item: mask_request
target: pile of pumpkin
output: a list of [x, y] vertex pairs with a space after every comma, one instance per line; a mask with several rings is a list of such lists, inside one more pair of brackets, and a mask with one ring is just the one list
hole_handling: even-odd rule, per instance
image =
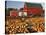
[[21, 18], [15, 19], [16, 18], [13, 19], [9, 18], [11, 19], [7, 19], [5, 24], [6, 26], [5, 25], [6, 33], [6, 34], [10, 34], [21, 33], [28, 33], [36, 31], [37, 32], [44, 32], [45, 26], [44, 18], [42, 17], [35, 18], [37, 17], [33, 18], [23, 18], [19, 19]]

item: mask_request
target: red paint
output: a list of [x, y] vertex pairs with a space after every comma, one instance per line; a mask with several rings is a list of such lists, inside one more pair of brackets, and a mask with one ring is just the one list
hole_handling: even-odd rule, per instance
[[32, 7], [28, 9], [28, 14], [32, 13], [34, 15], [40, 15], [41, 14], [43, 10], [40, 8], [36, 7]]

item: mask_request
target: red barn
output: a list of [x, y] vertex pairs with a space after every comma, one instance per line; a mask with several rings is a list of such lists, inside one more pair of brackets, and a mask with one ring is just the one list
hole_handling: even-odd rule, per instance
[[18, 16], [18, 14], [16, 10], [14, 9], [10, 11], [10, 16], [16, 16], [14, 17]]
[[24, 12], [27, 12], [28, 15], [32, 14], [33, 15], [41, 15], [41, 14], [43, 11], [42, 5], [38, 3], [25, 3], [24, 8]]

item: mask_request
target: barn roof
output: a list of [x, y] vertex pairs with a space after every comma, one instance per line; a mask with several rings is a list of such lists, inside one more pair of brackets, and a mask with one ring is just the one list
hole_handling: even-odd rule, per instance
[[28, 2], [24, 3], [29, 7], [38, 7], [42, 8], [42, 5], [39, 3], [26, 3]]

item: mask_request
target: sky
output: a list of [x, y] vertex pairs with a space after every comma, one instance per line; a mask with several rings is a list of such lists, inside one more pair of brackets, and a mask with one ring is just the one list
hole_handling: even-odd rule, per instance
[[[7, 1], [6, 6], [8, 8], [15, 8], [19, 9], [24, 7], [24, 2], [20, 1], [19, 2], [17, 1]], [[43, 3], [40, 4], [43, 6], [43, 10], [45, 8], [45, 4]]]
[[8, 8], [19, 8], [17, 9], [22, 8], [24, 7], [24, 2], [20, 2], [14, 1], [7, 1], [6, 6]]

